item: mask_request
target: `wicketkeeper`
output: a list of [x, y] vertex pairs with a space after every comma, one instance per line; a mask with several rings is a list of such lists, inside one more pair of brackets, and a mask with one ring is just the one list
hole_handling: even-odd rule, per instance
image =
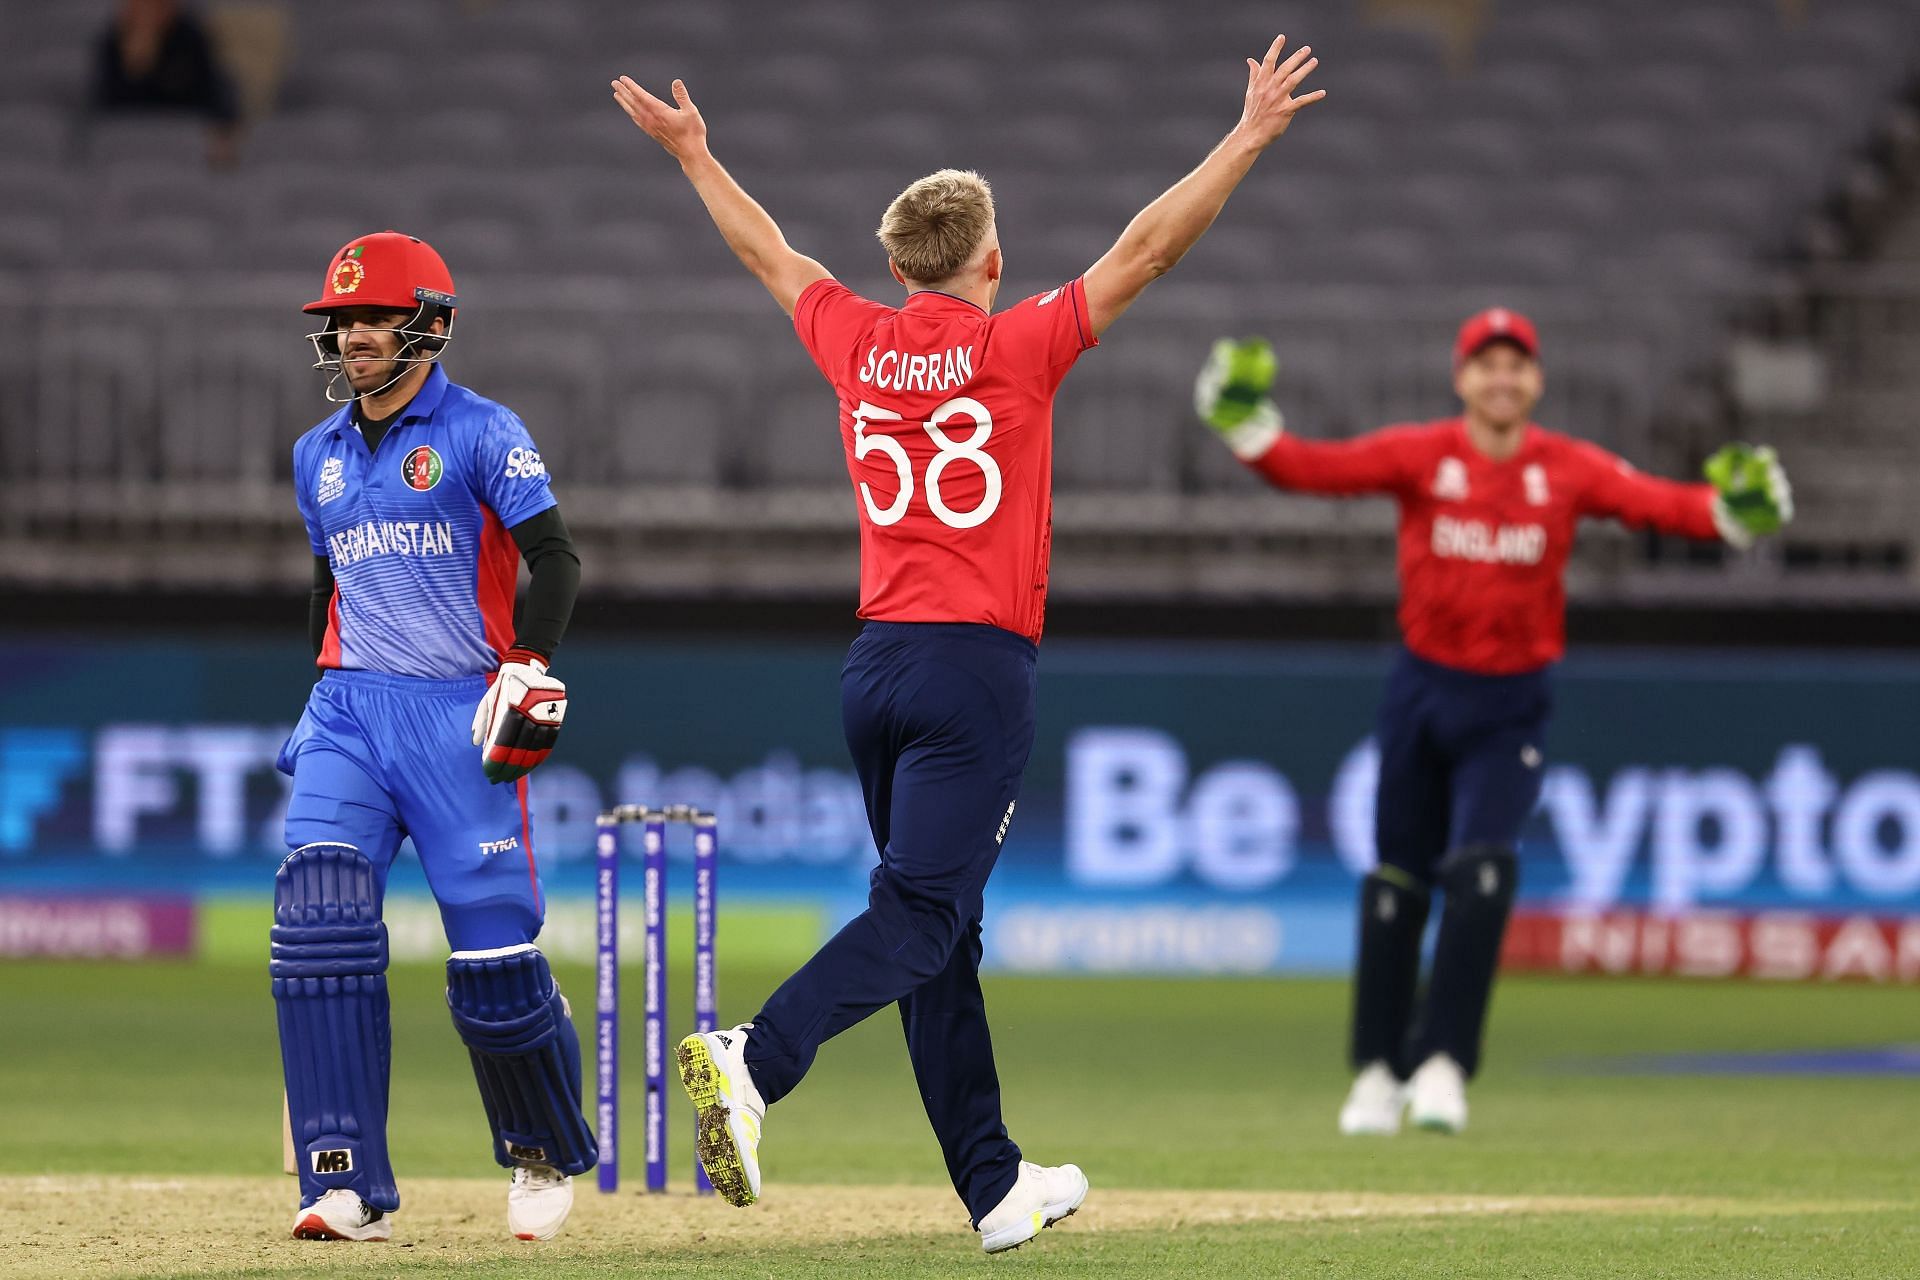
[[[309, 632], [321, 676], [278, 764], [293, 780], [284, 833], [290, 851], [276, 874], [271, 966], [301, 1199], [292, 1234], [309, 1239], [387, 1240], [399, 1201], [386, 1138], [390, 1045], [383, 893], [398, 844], [411, 836], [448, 936], [447, 999], [455, 1027], [470, 1051], [498, 1163], [512, 1170], [508, 1226], [521, 1239], [551, 1239], [572, 1207], [570, 1176], [594, 1167], [597, 1147], [582, 1115], [580, 1047], [546, 959], [534, 944], [545, 917], [524, 777], [551, 753], [566, 711], [567, 691], [546, 669], [573, 609], [580, 566], [534, 441], [512, 411], [448, 381], [438, 361], [454, 335], [455, 287], [442, 258], [423, 241], [391, 231], [355, 238], [331, 259], [320, 297], [303, 308], [325, 322], [311, 337], [336, 411], [294, 445], [293, 483], [315, 557]], [[512, 611], [521, 559], [532, 576], [518, 631]]]
[[[1196, 409], [1242, 460], [1278, 487], [1330, 495], [1388, 495], [1399, 504], [1400, 625], [1405, 645], [1394, 662], [1378, 718], [1377, 867], [1361, 884], [1351, 1060], [1357, 1076], [1339, 1118], [1343, 1133], [1394, 1133], [1406, 1111], [1420, 1127], [1455, 1133], [1467, 1124], [1465, 1086], [1479, 1064], [1483, 1026], [1516, 883], [1518, 837], [1539, 796], [1552, 697], [1551, 668], [1564, 653], [1564, 569], [1579, 519], [1590, 516], [1743, 547], [1792, 518], [1790, 487], [1771, 449], [1729, 444], [1707, 463], [1708, 484], [1685, 484], [1643, 475], [1602, 448], [1541, 428], [1529, 418], [1544, 388], [1535, 327], [1524, 316], [1498, 307], [1467, 319], [1454, 347], [1455, 388], [1465, 408], [1461, 417], [1385, 428], [1344, 442], [1313, 441], [1289, 433], [1270, 395], [1276, 359], [1265, 341], [1218, 342], [1196, 384]], [[1423, 933], [1437, 891], [1442, 903], [1435, 954], [1423, 998], [1416, 999]]]

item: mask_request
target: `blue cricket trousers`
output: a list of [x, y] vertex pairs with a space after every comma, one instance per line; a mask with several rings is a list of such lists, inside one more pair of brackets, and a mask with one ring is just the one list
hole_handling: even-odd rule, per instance
[[769, 1104], [789, 1093], [804, 1076], [822, 1042], [897, 1001], [919, 1090], [954, 1185], [976, 1222], [1001, 1200], [1017, 1178], [1020, 1152], [1004, 1128], [989, 1028], [978, 978], [984, 886], [994, 867], [1033, 744], [1036, 645], [1021, 636], [984, 624], [868, 623], [849, 651], [842, 675], [843, 723], [881, 861], [871, 874], [869, 904], [781, 987], [756, 1016], [745, 1054], [757, 1086]]
[[525, 778], [512, 785], [493, 785], [485, 777], [470, 738], [472, 713], [486, 690], [485, 677], [439, 680], [355, 670], [327, 670], [313, 689], [303, 716], [280, 754], [279, 769], [294, 778], [284, 833], [289, 850], [319, 841], [353, 845], [373, 863], [382, 894], [399, 844], [411, 836], [453, 950], [483, 950], [530, 942], [540, 933], [545, 908], [534, 856]]
[[1477, 845], [1514, 849], [1540, 794], [1545, 736], [1553, 707], [1548, 670], [1512, 675], [1482, 675], [1434, 664], [1402, 649], [1391, 670], [1376, 726], [1380, 760], [1376, 812], [1376, 846], [1380, 862], [1401, 868], [1422, 883], [1432, 885], [1438, 865], [1449, 851]]

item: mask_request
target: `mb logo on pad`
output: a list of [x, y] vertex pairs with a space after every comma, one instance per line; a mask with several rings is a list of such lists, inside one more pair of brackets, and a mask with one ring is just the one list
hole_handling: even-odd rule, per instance
[[310, 1155], [313, 1171], [317, 1175], [327, 1174], [350, 1173], [353, 1169], [353, 1154], [351, 1149], [314, 1150]]

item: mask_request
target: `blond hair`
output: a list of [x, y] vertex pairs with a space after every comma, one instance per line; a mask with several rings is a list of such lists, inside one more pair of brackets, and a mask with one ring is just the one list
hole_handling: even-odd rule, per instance
[[994, 207], [990, 185], [976, 172], [944, 169], [913, 182], [891, 202], [876, 233], [883, 246], [903, 275], [918, 283], [933, 284], [952, 278], [971, 260], [994, 221]]

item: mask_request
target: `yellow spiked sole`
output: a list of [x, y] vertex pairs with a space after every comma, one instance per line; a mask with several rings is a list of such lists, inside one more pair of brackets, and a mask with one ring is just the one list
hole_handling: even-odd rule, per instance
[[743, 1207], [753, 1204], [757, 1198], [747, 1179], [744, 1163], [728, 1123], [729, 1108], [722, 1100], [722, 1074], [703, 1040], [696, 1034], [684, 1038], [677, 1047], [677, 1064], [683, 1087], [697, 1112], [696, 1148], [699, 1160], [716, 1192], [732, 1206]]
[[985, 1250], [990, 1255], [1018, 1250], [1037, 1237], [1042, 1230], [1075, 1215], [1078, 1209], [1078, 1205], [1067, 1209], [1057, 1217], [1047, 1217], [1044, 1211], [1036, 1211], [1031, 1218], [1032, 1231], [1017, 1241]]

